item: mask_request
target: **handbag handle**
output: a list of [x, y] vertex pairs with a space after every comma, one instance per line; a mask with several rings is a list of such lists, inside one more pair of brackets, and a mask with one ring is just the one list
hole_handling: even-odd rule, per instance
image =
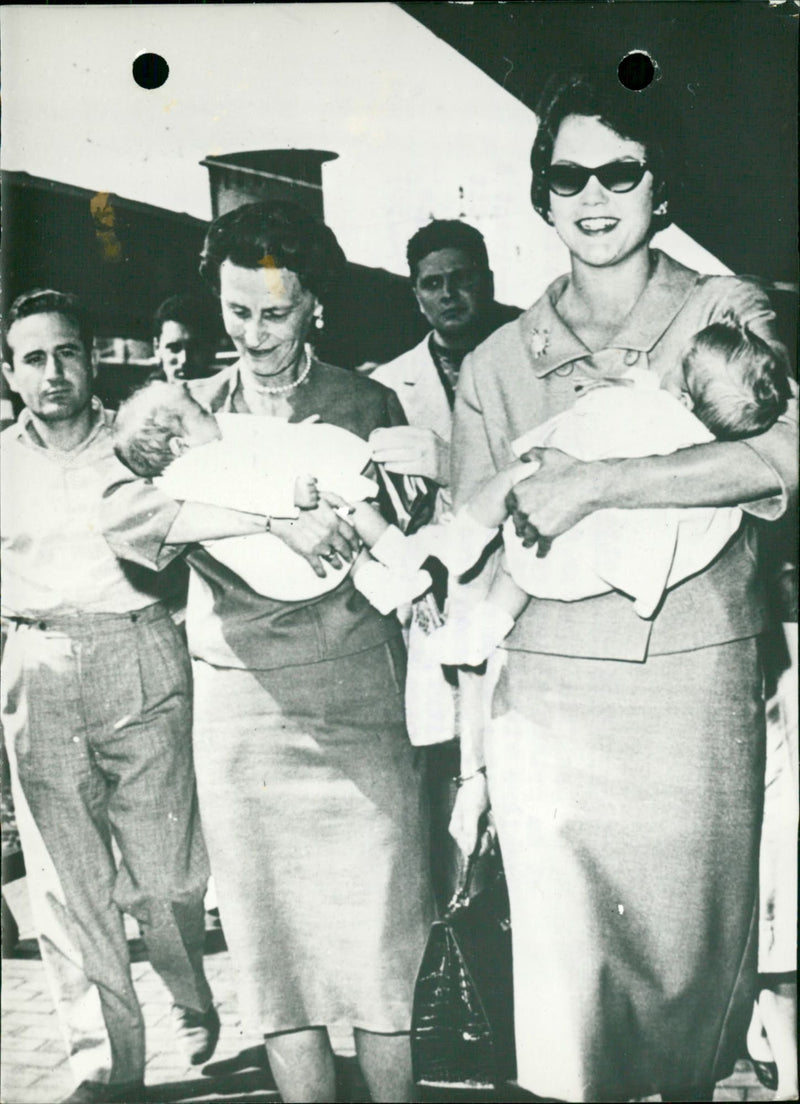
[[445, 918], [449, 919], [469, 903], [471, 886], [479, 851], [480, 838], [474, 850], [470, 855], [461, 873], [458, 884], [445, 912]]

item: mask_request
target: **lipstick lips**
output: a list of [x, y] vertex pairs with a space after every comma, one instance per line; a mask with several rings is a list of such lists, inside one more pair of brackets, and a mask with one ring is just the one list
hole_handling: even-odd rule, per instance
[[599, 235], [611, 232], [619, 224], [619, 219], [611, 217], [601, 216], [592, 216], [577, 220], [577, 225], [581, 232], [590, 236]]

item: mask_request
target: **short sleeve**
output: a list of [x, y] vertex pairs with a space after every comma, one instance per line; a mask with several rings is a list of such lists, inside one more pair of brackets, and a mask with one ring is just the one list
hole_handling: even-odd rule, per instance
[[119, 480], [111, 483], [105, 492], [101, 506], [101, 522], [106, 541], [118, 557], [155, 570], [161, 570], [183, 551], [181, 547], [166, 545], [165, 541], [181, 507], [180, 503], [169, 497], [147, 480], [121, 476]]

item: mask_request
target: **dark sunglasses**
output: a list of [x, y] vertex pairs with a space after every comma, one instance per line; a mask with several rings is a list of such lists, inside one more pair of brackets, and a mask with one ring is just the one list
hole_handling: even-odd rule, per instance
[[631, 160], [616, 160], [600, 166], [590, 167], [574, 164], [552, 164], [547, 171], [547, 179], [550, 191], [560, 196], [573, 196], [579, 194], [586, 186], [591, 178], [595, 177], [605, 189], [615, 193], [624, 193], [632, 191], [640, 183], [648, 169], [646, 164]]

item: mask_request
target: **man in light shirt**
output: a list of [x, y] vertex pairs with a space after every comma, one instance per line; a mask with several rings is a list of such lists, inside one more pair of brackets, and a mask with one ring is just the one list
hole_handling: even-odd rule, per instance
[[7, 313], [3, 373], [24, 404], [22, 415], [0, 436], [3, 512], [3, 619], [8, 635], [2, 662], [2, 721], [11, 767], [15, 806], [40, 946], [77, 1084], [70, 1103], [140, 1100], [145, 1064], [144, 1024], [132, 982], [122, 912], [136, 916], [153, 965], [171, 992], [176, 1033], [191, 1064], [207, 1061], [217, 1044], [219, 1021], [203, 970], [204, 894], [209, 869], [198, 818], [191, 748], [191, 692], [188, 654], [166, 609], [155, 597], [156, 576], [118, 561], [103, 538], [98, 516], [104, 491], [124, 471], [113, 453], [109, 417], [93, 394], [92, 334], [80, 306], [73, 297], [46, 289], [21, 295]]

